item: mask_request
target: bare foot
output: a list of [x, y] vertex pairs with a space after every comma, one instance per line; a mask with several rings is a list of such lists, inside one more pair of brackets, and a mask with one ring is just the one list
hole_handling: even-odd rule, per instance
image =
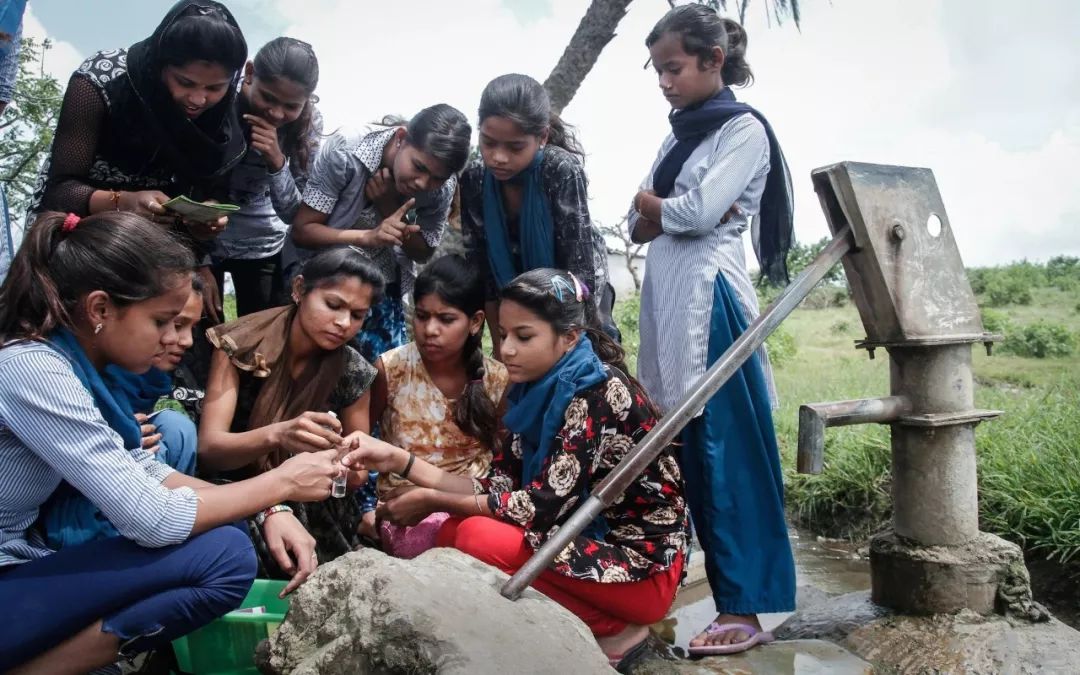
[[[750, 638], [750, 634], [745, 630], [733, 629], [709, 635], [705, 630], [690, 641], [690, 647], [729, 645], [742, 642]], [[747, 624], [755, 628], [760, 632], [762, 628], [756, 615], [719, 614], [714, 621], [717, 625], [730, 624]]]
[[611, 636], [596, 638], [599, 646], [610, 659], [617, 659], [649, 636], [649, 630], [648, 626], [630, 624], [621, 632]]

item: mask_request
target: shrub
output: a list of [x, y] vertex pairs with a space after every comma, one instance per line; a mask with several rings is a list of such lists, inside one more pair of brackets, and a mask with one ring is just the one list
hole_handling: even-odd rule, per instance
[[1012, 331], [1006, 338], [1003, 345], [1004, 351], [1023, 357], [1044, 358], [1070, 356], [1076, 349], [1076, 338], [1066, 326], [1042, 320], [1036, 322]]
[[840, 319], [832, 324], [830, 327], [831, 332], [835, 334], [845, 334], [849, 332], [851, 328], [851, 322], [845, 319]]
[[999, 334], [1006, 334], [1012, 329], [1012, 323], [1008, 316], [1002, 311], [987, 308], [982, 310], [982, 321], [984, 329], [988, 332]]
[[1007, 305], [1029, 305], [1032, 301], [1031, 287], [1020, 274], [1002, 274], [993, 276], [985, 285], [985, 293], [989, 306], [996, 307]]
[[797, 352], [797, 346], [793, 335], [782, 327], [780, 327], [766, 340], [766, 344], [770, 362], [774, 368], [779, 368], [793, 359]]
[[640, 337], [639, 329], [640, 295], [636, 293], [624, 299], [617, 301], [613, 309], [613, 318], [622, 336], [622, 346], [626, 353], [627, 367], [631, 370], [631, 374], [636, 374], [636, 366]]
[[1065, 291], [1070, 291], [1080, 286], [1080, 257], [1062, 255], [1051, 258], [1046, 265], [1046, 277], [1049, 283]]

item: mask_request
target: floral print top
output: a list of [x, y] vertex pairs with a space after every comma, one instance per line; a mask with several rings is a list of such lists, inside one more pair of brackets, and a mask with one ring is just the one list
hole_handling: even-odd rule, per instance
[[[527, 485], [521, 485], [522, 463], [519, 435], [511, 435], [494, 457], [489, 475], [473, 482], [477, 493], [489, 492], [488, 503], [495, 516], [525, 529], [525, 541], [536, 550], [568, 519], [574, 508], [658, 422], [643, 390], [619, 370], [608, 366], [608, 379], [574, 396], [567, 408], [564, 425], [554, 440], [555, 446], [538, 479]], [[689, 525], [682, 476], [672, 448], [665, 449], [628, 488], [620, 499], [603, 512], [609, 531], [601, 541], [580, 535], [555, 558], [554, 571], [569, 577], [604, 583], [641, 581], [672, 566], [678, 554], [687, 552]]]
[[[412, 452], [426, 461], [450, 473], [473, 477], [485, 476], [489, 470], [492, 452], [473, 437], [461, 430], [454, 418], [455, 400], [447, 398], [433, 381], [425, 367], [416, 343], [410, 343], [385, 353], [380, 357], [387, 384], [387, 404], [380, 420], [380, 435], [384, 441]], [[505, 366], [490, 357], [483, 356], [483, 390], [497, 407], [509, 382]], [[378, 491], [381, 497], [393, 488], [411, 483], [388, 472], [380, 472], [378, 482]]]

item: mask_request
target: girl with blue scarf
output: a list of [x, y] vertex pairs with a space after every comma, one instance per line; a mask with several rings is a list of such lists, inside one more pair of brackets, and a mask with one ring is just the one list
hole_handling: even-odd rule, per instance
[[[657, 422], [646, 392], [626, 373], [622, 349], [596, 327], [594, 306], [582, 281], [568, 272], [540, 268], [518, 276], [503, 289], [499, 323], [503, 338], [502, 356], [511, 382], [503, 424], [509, 432], [495, 452], [489, 473], [480, 479], [451, 474], [405, 451], [359, 433], [345, 439], [356, 448], [342, 463], [396, 473], [420, 488], [392, 495], [379, 509], [384, 520], [408, 526], [437, 511], [453, 515], [438, 532], [437, 545], [457, 548], [510, 574], [515, 573]], [[671, 448], [655, 459], [617, 501], [557, 557], [552, 567], [542, 573], [533, 586], [572, 611], [589, 626], [612, 663], [624, 670], [644, 652], [649, 625], [667, 615], [681, 575], [688, 528], [680, 469]]]
[[[237, 608], [248, 592], [257, 569], [252, 543], [233, 523], [289, 498], [307, 501], [328, 499], [334, 477], [342, 472], [333, 452], [307, 453], [258, 478], [217, 487], [179, 473], [148, 455], [130, 403], [106, 382], [110, 365], [140, 374], [178, 341], [174, 320], [190, 297], [193, 254], [160, 226], [132, 213], [108, 211], [81, 219], [74, 214], [45, 213], [30, 230], [0, 291], [0, 530], [0, 604], [12, 618], [0, 633], [0, 672], [88, 672], [174, 640]], [[53, 551], [35, 526], [43, 504], [63, 481], [87, 497], [117, 529], [118, 535]], [[276, 544], [292, 549], [299, 540], [281, 538]], [[287, 512], [268, 519], [287, 526]]]
[[[177, 410], [164, 408], [154, 412], [159, 401], [173, 392], [172, 371], [180, 365], [181, 358], [194, 342], [193, 327], [201, 319], [203, 312], [202, 283], [196, 276], [187, 303], [173, 321], [178, 337], [154, 362], [153, 366], [145, 373], [137, 374], [114, 365], [107, 366], [102, 378], [120, 409], [116, 423], [132, 434], [129, 426], [133, 421], [139, 429], [142, 447], [159, 462], [189, 476], [196, 474], [197, 434], [195, 422]], [[40, 525], [49, 547], [56, 550], [94, 540], [119, 535], [118, 531], [92, 502], [65, 482], [53, 495], [43, 509]], [[64, 337], [54, 338], [54, 343], [64, 344]], [[130, 410], [131, 419], [124, 418]]]
[[462, 228], [469, 261], [483, 272], [487, 288], [487, 314], [496, 354], [500, 340], [496, 323], [500, 291], [519, 274], [538, 268], [567, 269], [596, 293], [592, 301], [597, 304], [602, 327], [617, 340], [618, 334], [610, 315], [615, 293], [608, 283], [607, 249], [602, 236], [592, 224], [588, 208], [587, 179], [582, 165], [583, 151], [560, 117], [551, 110], [549, 96], [537, 80], [522, 74], [507, 74], [492, 80], [483, 91], [479, 108], [479, 145], [483, 162], [472, 165], [461, 176], [461, 206]]
[[[752, 216], [754, 242], [763, 274], [775, 283], [787, 282], [785, 262], [792, 231], [791, 188], [783, 153], [769, 124], [758, 111], [736, 100], [728, 85], [745, 85], [752, 77], [745, 58], [746, 34], [738, 24], [699, 4], [688, 4], [669, 11], [646, 38], [661, 90], [673, 109], [669, 117], [673, 130], [635, 200], [628, 222], [636, 241], [650, 241], [641, 298], [639, 378], [664, 411], [676, 405], [758, 314], [756, 294], [746, 266], [742, 237]], [[719, 616], [690, 643], [690, 654], [739, 652], [772, 639], [759, 622], [757, 614], [793, 611], [795, 590], [794, 566], [784, 515], [782, 473], [770, 407], [774, 399], [767, 355], [763, 350], [751, 358], [684, 429], [681, 459], [691, 512]]]

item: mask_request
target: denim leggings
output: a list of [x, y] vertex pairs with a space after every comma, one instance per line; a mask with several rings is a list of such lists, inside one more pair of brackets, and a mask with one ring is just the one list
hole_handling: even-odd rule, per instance
[[236, 526], [223, 526], [196, 536], [183, 543], [161, 548], [145, 548], [121, 537], [102, 539], [65, 549], [37, 560], [0, 569], [0, 605], [9, 619], [0, 632], [0, 673], [51, 649], [98, 620], [103, 620], [102, 631], [119, 637], [121, 655], [133, 655], [183, 636], [238, 607], [248, 592], [257, 573], [253, 547], [246, 533]]

